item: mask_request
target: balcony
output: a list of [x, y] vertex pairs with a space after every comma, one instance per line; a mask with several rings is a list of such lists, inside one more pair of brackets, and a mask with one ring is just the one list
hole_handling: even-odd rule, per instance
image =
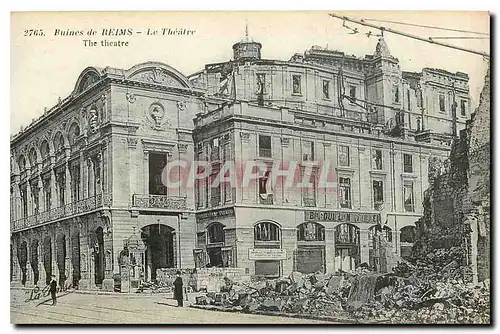
[[112, 200], [112, 194], [100, 194], [71, 203], [34, 215], [11, 222], [11, 229], [13, 233], [23, 229], [32, 228], [43, 224], [73, 216], [79, 215], [98, 209], [111, 206]]
[[154, 209], [164, 209], [179, 210], [183, 210], [187, 209], [187, 198], [179, 196], [160, 195], [146, 194], [134, 194], [132, 206], [137, 208]]

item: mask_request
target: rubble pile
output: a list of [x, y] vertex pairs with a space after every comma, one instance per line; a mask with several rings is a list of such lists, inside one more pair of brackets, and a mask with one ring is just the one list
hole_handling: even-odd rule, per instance
[[143, 281], [141, 283], [136, 291], [136, 293], [169, 293], [173, 291], [173, 287], [172, 284], [170, 284], [160, 281], [149, 282]]
[[490, 323], [490, 289], [488, 280], [475, 286], [466, 283], [463, 278], [467, 267], [460, 264], [463, 256], [460, 248], [435, 250], [410, 262], [404, 261], [398, 263], [392, 273], [374, 273], [364, 269], [359, 269], [353, 273], [343, 273], [339, 275], [330, 275], [319, 273], [305, 275], [295, 272], [286, 278], [255, 280], [248, 283], [236, 283], [226, 278], [220, 293], [210, 293], [196, 298], [196, 305], [217, 305], [221, 307], [250, 313], [260, 311], [331, 317], [339, 319], [350, 319], [361, 322], [412, 323]]

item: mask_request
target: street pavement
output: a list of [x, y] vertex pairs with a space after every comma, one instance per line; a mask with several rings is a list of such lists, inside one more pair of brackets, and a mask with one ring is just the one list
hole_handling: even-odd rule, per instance
[[176, 301], [170, 298], [172, 294], [141, 295], [121, 294], [96, 294], [73, 292], [63, 292], [58, 295], [58, 301], [56, 306], [52, 306], [50, 296], [37, 300], [26, 301], [25, 291], [18, 289], [11, 289], [11, 323], [18, 324], [322, 324], [332, 324], [332, 322], [326, 322], [315, 320], [237, 313], [232, 313], [208, 310], [196, 309], [188, 307], [176, 307]]

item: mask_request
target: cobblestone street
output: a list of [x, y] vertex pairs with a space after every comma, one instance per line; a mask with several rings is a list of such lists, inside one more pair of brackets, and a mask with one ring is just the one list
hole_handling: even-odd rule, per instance
[[74, 293], [63, 293], [59, 296], [57, 306], [51, 306], [50, 297], [25, 302], [25, 291], [17, 289], [11, 289], [11, 322], [17, 324], [216, 324], [220, 323], [227, 324], [313, 324], [328, 323], [314, 320], [234, 313], [230, 314], [223, 312], [195, 309], [187, 307], [181, 308], [175, 307], [176, 303], [169, 294], [163, 295], [101, 295]]

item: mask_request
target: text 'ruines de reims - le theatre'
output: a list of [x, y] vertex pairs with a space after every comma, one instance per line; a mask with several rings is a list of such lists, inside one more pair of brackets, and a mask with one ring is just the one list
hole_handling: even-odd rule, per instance
[[[289, 61], [261, 59], [261, 44], [247, 39], [233, 45], [234, 60], [206, 65], [204, 69], [187, 77], [165, 63], [147, 62], [125, 69], [88, 67], [81, 74], [72, 93], [11, 138], [11, 280], [13, 284], [44, 285], [54, 274], [61, 283], [68, 279], [83, 289], [113, 289], [113, 277], [120, 273], [124, 260], [134, 265], [131, 275], [147, 281], [155, 279], [158, 268], [200, 268], [209, 266], [243, 268], [247, 275], [279, 276], [295, 271], [305, 272], [351, 270], [363, 263], [375, 266], [374, 235], [383, 235], [395, 254], [406, 257], [413, 242], [415, 223], [422, 215], [423, 195], [428, 186], [429, 165], [436, 159], [446, 160], [453, 141], [470, 116], [468, 74], [427, 68], [418, 73], [402, 71], [396, 58], [391, 55], [383, 38], [379, 39], [375, 52], [362, 58], [318, 47], [293, 55]], [[210, 166], [210, 176], [195, 180], [193, 185], [165, 186], [164, 167], [175, 161], [203, 161]], [[247, 184], [223, 182], [214, 187], [213, 181], [227, 162], [264, 166]], [[309, 176], [309, 187], [288, 186], [274, 177], [275, 166], [297, 161], [297, 174]], [[325, 168], [334, 187], [326, 188], [320, 183]], [[179, 164], [178, 175], [193, 173], [182, 170]]]

